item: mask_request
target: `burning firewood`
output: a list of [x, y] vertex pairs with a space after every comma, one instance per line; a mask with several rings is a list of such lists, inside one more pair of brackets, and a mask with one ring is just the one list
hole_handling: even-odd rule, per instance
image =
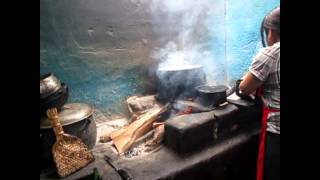
[[121, 128], [113, 131], [110, 133], [108, 133], [101, 135], [99, 140], [103, 143], [108, 142], [115, 138], [125, 131], [126, 127], [127, 126], [125, 126]]
[[150, 141], [147, 142], [146, 146], [153, 147], [154, 147], [158, 145], [162, 142], [164, 138], [164, 134], [165, 130], [164, 128], [164, 124], [163, 122], [161, 123], [156, 123], [158, 124], [153, 126], [156, 126], [155, 131], [153, 137]]
[[164, 122], [154, 122], [153, 124], [153, 128], [156, 128], [161, 125], [164, 125]]
[[126, 130], [124, 129], [129, 125], [125, 125], [119, 129], [114, 130], [110, 132], [111, 131], [108, 131], [104, 133], [101, 136], [100, 134], [99, 141], [99, 142], [104, 143], [111, 141], [112, 139], [119, 135]]
[[126, 127], [119, 130], [113, 133], [112, 132], [111, 138], [113, 142], [119, 153], [126, 152], [124, 151], [128, 150], [137, 139], [142, 136], [148, 132], [152, 129], [152, 123], [155, 121], [159, 114], [163, 112], [167, 107], [168, 106], [163, 106], [165, 107], [155, 107], [144, 114], [140, 116], [133, 122]]
[[108, 134], [104, 134], [99, 137], [99, 142], [104, 143], [111, 141], [110, 133], [106, 133]]
[[175, 101], [175, 102], [173, 106], [174, 108], [175, 109], [180, 111], [188, 109], [190, 110], [190, 108], [192, 109], [192, 113], [205, 112], [213, 110], [211, 109], [213, 108], [206, 107], [197, 102], [188, 101], [182, 100], [179, 100]]
[[110, 138], [113, 139], [114, 139], [124, 132], [125, 132], [125, 131], [127, 127], [126, 125], [125, 127], [123, 127], [120, 129], [114, 131], [110, 134]]

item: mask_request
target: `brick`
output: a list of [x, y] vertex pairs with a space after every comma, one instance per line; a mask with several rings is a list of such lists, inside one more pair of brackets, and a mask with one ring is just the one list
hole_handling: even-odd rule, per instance
[[255, 103], [254, 102], [242, 99], [235, 99], [237, 100], [231, 99], [227, 99], [228, 103], [236, 105], [238, 107], [247, 107], [254, 106]]
[[215, 143], [230, 137], [234, 136], [242, 130], [252, 129], [253, 125], [256, 125], [260, 119], [259, 112], [260, 109], [258, 105], [252, 104], [244, 108], [240, 108], [233, 104], [226, 104], [215, 109], [209, 112], [196, 113], [173, 117], [165, 122], [165, 145], [179, 153], [186, 153], [195, 151], [205, 147], [206, 145]]
[[246, 131], [255, 127], [259, 126], [261, 117], [261, 107], [259, 103], [246, 102], [242, 101], [240, 106], [239, 104], [241, 103], [235, 103], [238, 105], [231, 104], [231, 103], [227, 105], [227, 106], [223, 108], [219, 108], [213, 111], [217, 120], [214, 125], [214, 137], [215, 141], [219, 141], [229, 137], [233, 136], [241, 131]]
[[237, 99], [239, 100], [228, 100], [229, 103], [236, 105], [239, 109], [240, 112], [239, 112], [238, 116], [240, 121], [244, 124], [250, 123], [253, 122], [260, 122], [262, 110], [261, 103], [260, 101], [256, 101], [252, 102], [241, 99]]
[[233, 135], [233, 132], [236, 132], [239, 120], [238, 113], [239, 115], [239, 108], [236, 106], [232, 104], [226, 104], [228, 105], [218, 107], [212, 111], [214, 113], [216, 120], [214, 124], [214, 131], [213, 136], [214, 134], [214, 140], [219, 140], [230, 136]]
[[179, 153], [185, 153], [194, 151], [199, 149], [203, 147], [209, 143], [213, 141], [213, 131], [214, 127], [213, 127], [215, 119], [213, 112], [205, 112], [201, 113], [197, 113], [178, 116], [170, 119], [165, 122], [165, 144], [169, 147], [175, 151]]

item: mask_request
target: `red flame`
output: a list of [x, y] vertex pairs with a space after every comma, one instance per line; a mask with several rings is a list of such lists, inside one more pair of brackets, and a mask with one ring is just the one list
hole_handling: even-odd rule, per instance
[[184, 110], [179, 112], [175, 115], [181, 115], [188, 114], [192, 113], [192, 108], [193, 107], [189, 106]]

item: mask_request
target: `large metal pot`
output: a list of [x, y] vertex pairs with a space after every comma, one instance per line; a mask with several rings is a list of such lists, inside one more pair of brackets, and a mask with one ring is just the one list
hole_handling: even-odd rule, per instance
[[[93, 114], [94, 110], [92, 106], [82, 103], [70, 103], [64, 105], [59, 112], [59, 118], [62, 126], [65, 133], [73, 135], [79, 137], [87, 145], [90, 150], [95, 146], [97, 133], [96, 124], [92, 114]], [[40, 122], [40, 145], [41, 153], [40, 158], [48, 162], [53, 160], [51, 149], [56, 140], [56, 138], [50, 123], [49, 119], [45, 117]]]
[[201, 65], [187, 65], [189, 66], [171, 67], [162, 67], [157, 70], [157, 100], [168, 102], [177, 99], [193, 98], [196, 94], [196, 87], [206, 83], [206, 76]]

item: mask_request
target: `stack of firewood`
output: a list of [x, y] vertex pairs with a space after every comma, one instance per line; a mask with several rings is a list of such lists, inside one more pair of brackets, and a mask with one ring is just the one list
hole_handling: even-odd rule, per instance
[[155, 104], [155, 100], [152, 96], [140, 97], [140, 98], [135, 96], [134, 98], [128, 98], [127, 102], [128, 106], [130, 112], [133, 117], [131, 123], [119, 129], [114, 131], [110, 134], [104, 135], [100, 137], [100, 142], [106, 142], [112, 140], [115, 146], [119, 153], [122, 153], [128, 150], [133, 145], [136, 140], [144, 135], [153, 129], [155, 129], [154, 137], [152, 139], [148, 144], [156, 144], [161, 142], [163, 138], [164, 132], [164, 124], [155, 122], [158, 116], [167, 109], [167, 106], [162, 106], [156, 103]]

